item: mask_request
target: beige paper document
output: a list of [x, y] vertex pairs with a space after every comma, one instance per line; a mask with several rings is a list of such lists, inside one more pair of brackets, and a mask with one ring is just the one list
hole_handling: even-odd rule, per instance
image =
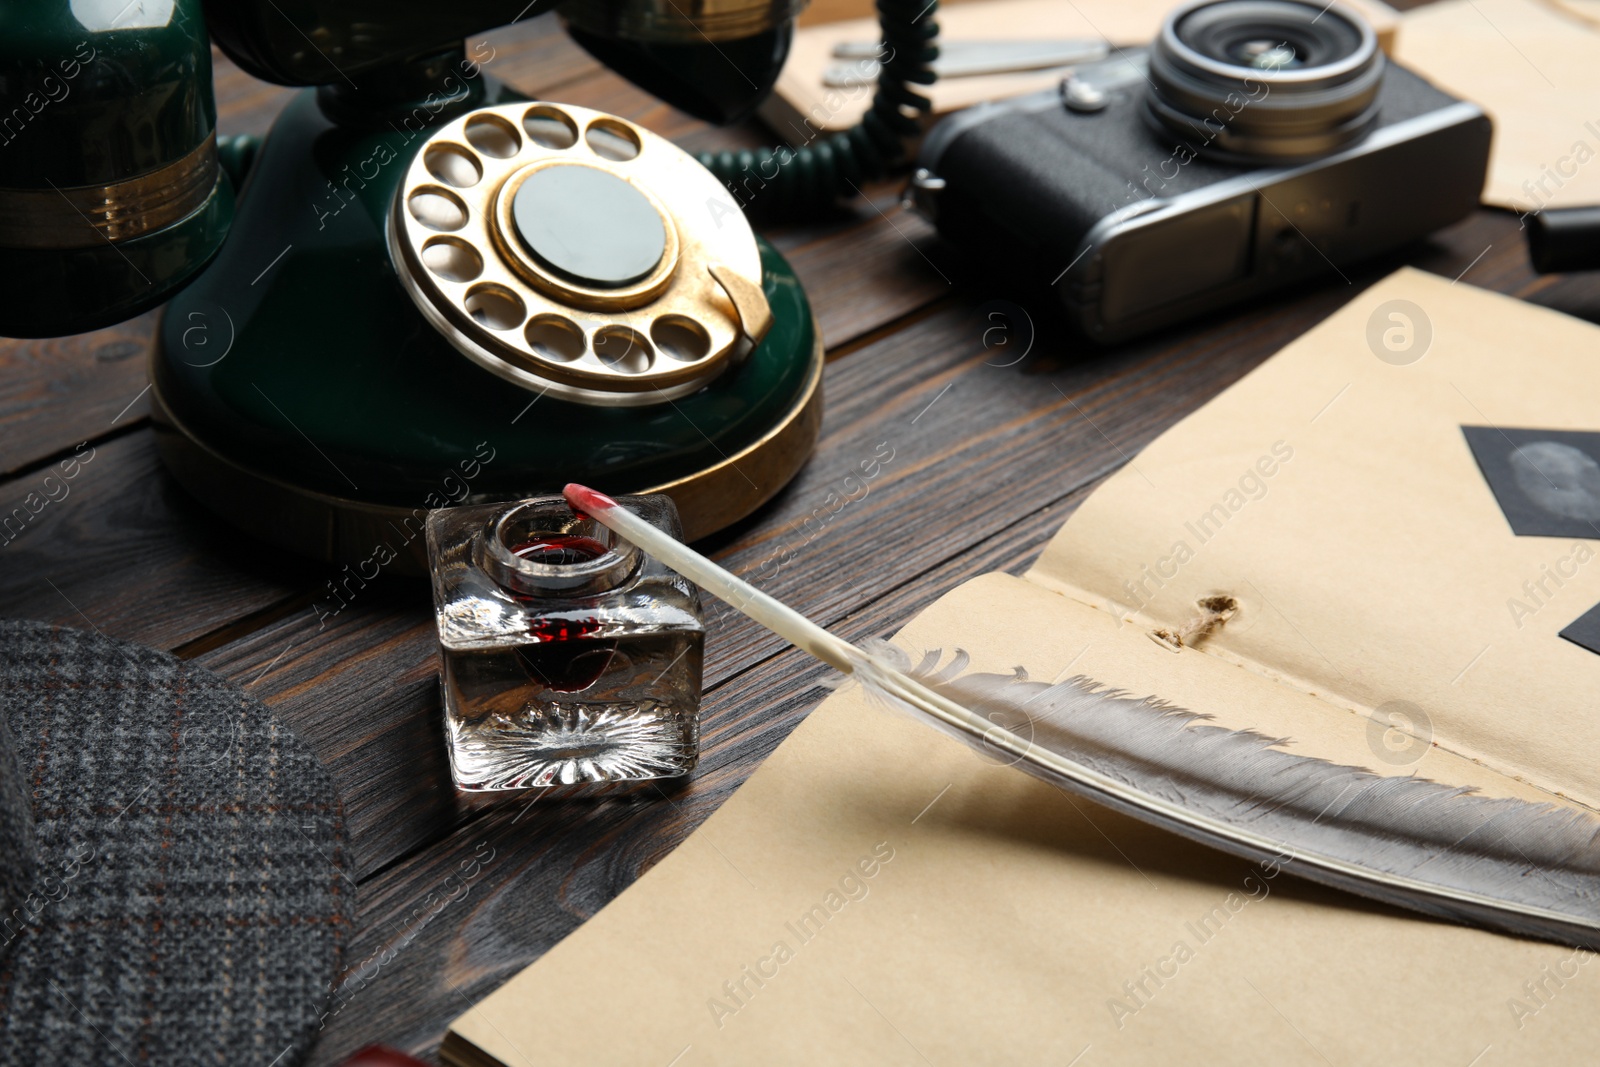
[[1495, 137], [1484, 202], [1522, 212], [1554, 208], [1600, 204], [1600, 41], [1600, 6], [1589, 0], [1446, 0], [1409, 11], [1402, 19], [1395, 57], [1445, 90], [1481, 105], [1495, 122]]
[[[1166, 15], [1180, 4], [1175, 0], [977, 0], [939, 8], [940, 44], [962, 41], [1071, 39], [1105, 40], [1118, 47], [1143, 45], [1153, 38]], [[801, 147], [819, 131], [842, 132], [859, 122], [872, 103], [874, 85], [838, 89], [825, 84], [824, 72], [842, 62], [849, 67], [856, 61], [841, 61], [831, 54], [838, 44], [879, 41], [880, 29], [875, 16], [805, 27], [796, 31], [788, 60], [770, 97], [761, 105], [760, 116], [793, 147]], [[927, 90], [937, 116], [984, 101], [1001, 99], [1051, 87], [1060, 82], [1064, 72], [1056, 70], [945, 78]], [[1373, 24], [1385, 49], [1390, 46], [1400, 18], [1383, 0], [1345, 0]]]
[[[1063, 793], [847, 690], [827, 698], [735, 795], [680, 847], [550, 953], [455, 1022], [442, 1052], [454, 1064], [1106, 1064], [1588, 1064], [1600, 1045], [1600, 965], [1594, 954], [1420, 918], [1229, 858]], [[1546, 310], [1407, 269], [1383, 281], [1151, 444], [1089, 498], [1024, 577], [988, 574], [947, 593], [895, 638], [908, 651], [965, 648], [980, 672], [1024, 668], [1033, 679], [1083, 676], [1282, 738], [1289, 750], [1396, 775], [1415, 774], [1496, 794], [1592, 807], [1600, 800], [1600, 656], [1558, 635], [1600, 600], [1596, 541], [1515, 535], [1468, 447], [1461, 426], [1600, 431], [1600, 328]], [[1151, 633], [1184, 625], [1201, 597], [1233, 596], [1240, 610], [1205, 641], [1174, 651]]]

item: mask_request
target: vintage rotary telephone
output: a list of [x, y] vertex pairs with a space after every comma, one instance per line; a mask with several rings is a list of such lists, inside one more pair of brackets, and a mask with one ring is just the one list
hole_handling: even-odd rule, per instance
[[[152, 355], [152, 401], [162, 454], [175, 476], [213, 509], [265, 539], [329, 560], [366, 561], [376, 552], [421, 560], [420, 517], [442, 503], [527, 497], [577, 479], [625, 492], [667, 492], [677, 500], [690, 536], [701, 536], [746, 515], [790, 480], [811, 450], [820, 424], [821, 345], [805, 295], [782, 256], [753, 234], [731, 189], [759, 191], [780, 208], [830, 198], [895, 161], [927, 105], [906, 83], [931, 80], [933, 24], [901, 0], [879, 4], [891, 45], [876, 104], [861, 127], [801, 147], [696, 159], [635, 124], [586, 109], [526, 99], [491, 74], [493, 47], [467, 37], [552, 7], [556, 0], [459, 0], [10, 0], [0, 15], [0, 335], [31, 337], [74, 333], [120, 321], [167, 301]], [[561, 9], [570, 34], [596, 57], [670, 103], [713, 122], [745, 116], [768, 91], [786, 57], [797, 0], [570, 0]], [[264, 141], [216, 138], [209, 41], [258, 78], [309, 88], [289, 103]]]

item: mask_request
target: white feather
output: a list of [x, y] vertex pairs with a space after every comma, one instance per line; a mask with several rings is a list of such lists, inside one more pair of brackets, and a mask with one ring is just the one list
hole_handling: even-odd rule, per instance
[[616, 505], [597, 507], [590, 497], [572, 501], [649, 553], [801, 648], [859, 680], [870, 692], [977, 748], [1013, 761], [1017, 767], [1119, 811], [1252, 861], [1271, 862], [1303, 877], [1432, 915], [1576, 946], [1600, 950], [1600, 819], [1574, 808], [1473, 795], [1471, 790], [1416, 777], [1392, 777], [1284, 751], [1281, 739], [1206, 724], [1204, 715], [1105, 688], [1083, 677], [1052, 685], [1029, 681], [1021, 670], [1012, 675], [962, 674], [969, 659], [960, 652], [940, 670], [937, 651], [915, 666], [885, 641], [863, 649], [843, 641]]
[[1019, 753], [1016, 766], [1064, 788], [1211, 846], [1259, 862], [1275, 862], [1301, 876], [1428, 914], [1584, 947], [1600, 948], [1600, 821], [1582, 810], [1514, 799], [1477, 797], [1472, 790], [1413, 776], [1390, 776], [1282, 750], [1283, 739], [1206, 724], [1208, 716], [1105, 688], [1082, 676], [1053, 685], [1026, 680], [1026, 674], [961, 674], [968, 658], [961, 652], [940, 672], [935, 651], [913, 670], [887, 642], [864, 653], [876, 662], [853, 673], [872, 691], [927, 720], [931, 716], [892, 685], [880, 691], [879, 671], [892, 670], [976, 712], [993, 725], [980, 737], [960, 728], [949, 732], [990, 754]]

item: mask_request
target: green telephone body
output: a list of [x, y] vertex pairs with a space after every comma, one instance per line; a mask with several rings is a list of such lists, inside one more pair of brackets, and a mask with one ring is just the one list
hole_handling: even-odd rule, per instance
[[[212, 34], [248, 71], [283, 82], [314, 85], [291, 100], [262, 144], [216, 140], [207, 27], [194, 0], [142, 0], [132, 25], [113, 25], [120, 4], [89, 0], [8, 4], [0, 20], [0, 88], [29, 115], [13, 130], [0, 109], [0, 137], [32, 138], [35, 167], [0, 146], [0, 334], [40, 337], [101, 327], [166, 300], [151, 359], [153, 410], [162, 455], [177, 479], [220, 514], [265, 540], [327, 560], [420, 568], [422, 518], [430, 507], [536, 496], [577, 480], [618, 492], [665, 492], [677, 499], [689, 537], [703, 536], [750, 513], [792, 478], [815, 444], [821, 409], [819, 336], [803, 291], [784, 259], [737, 218], [760, 274], [742, 291], [722, 274], [700, 305], [704, 316], [742, 318], [746, 335], [700, 388], [652, 391], [584, 355], [570, 367], [524, 346], [498, 363], [460, 335], [500, 340], [458, 314], [460, 328], [444, 329], [409, 277], [429, 272], [398, 252], [402, 187], [422, 172], [418, 156], [445, 126], [490, 110], [515, 118], [522, 96], [483, 71], [486, 45], [462, 41], [499, 21], [476, 5], [332, 3], [207, 5]], [[561, 312], [562, 292], [580, 293], [572, 318], [613, 315], [644, 324], [652, 302], [638, 295], [625, 305], [598, 281], [567, 278], [518, 240], [519, 220], [475, 250], [481, 259], [522, 261], [528, 301]], [[614, 63], [635, 63], [652, 90], [671, 92], [664, 73], [692, 44], [579, 39]], [[691, 85], [676, 102], [723, 119], [746, 106], [727, 85]], [[656, 274], [691, 271], [701, 222], [662, 209], [680, 244]], [[789, 40], [787, 19], [737, 39], [776, 74]], [[640, 158], [639, 185], [659, 208], [648, 164], [670, 150], [652, 144]], [[632, 335], [660, 367], [676, 365], [643, 325]], [[585, 360], [594, 367], [594, 390], [562, 386]], [[553, 150], [522, 170], [578, 163]], [[760, 289], [771, 323], [753, 328]]]

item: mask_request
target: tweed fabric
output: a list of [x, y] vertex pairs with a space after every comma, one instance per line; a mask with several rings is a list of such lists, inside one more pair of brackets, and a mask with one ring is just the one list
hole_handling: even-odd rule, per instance
[[39, 869], [21, 911], [26, 923], [0, 962], [0, 1064], [294, 1064], [315, 1038], [350, 923], [353, 902], [341, 810], [330, 778], [309, 750], [262, 705], [221, 679], [161, 652], [87, 633], [32, 623], [0, 622], [0, 710], [15, 737], [17, 764], [32, 804]]
[[0, 958], [5, 955], [21, 925], [19, 910], [30, 890], [38, 866], [33, 835], [31, 809], [16, 765], [14, 745], [4, 717], [0, 714]]

